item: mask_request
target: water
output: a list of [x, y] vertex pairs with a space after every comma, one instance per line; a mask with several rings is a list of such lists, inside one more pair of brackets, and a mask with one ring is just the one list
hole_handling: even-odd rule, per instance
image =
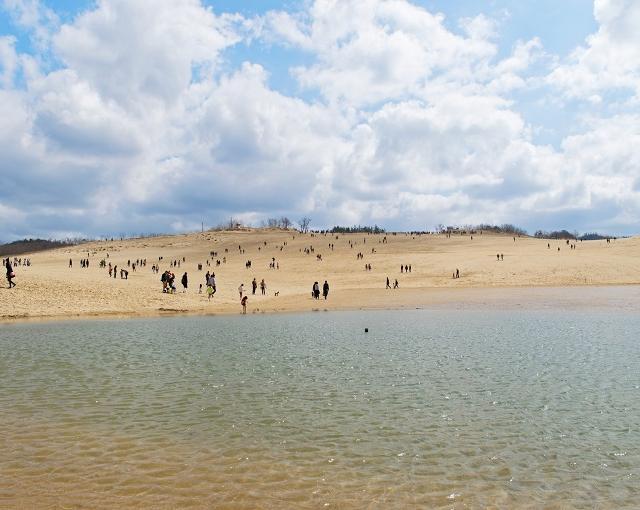
[[16, 325], [0, 327], [0, 508], [481, 508], [633, 508], [640, 502], [640, 363], [638, 344], [640, 316], [631, 313], [391, 311], [264, 316], [184, 318]]

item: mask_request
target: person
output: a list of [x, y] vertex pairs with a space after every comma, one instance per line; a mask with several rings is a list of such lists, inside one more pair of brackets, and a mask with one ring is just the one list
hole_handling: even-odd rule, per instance
[[207, 291], [209, 294], [209, 287], [211, 290], [209, 297], [212, 297], [214, 293], [215, 294], [217, 289], [216, 288], [215, 273], [211, 273], [207, 282], [208, 287]]
[[245, 314], [246, 314], [246, 309], [248, 298], [248, 296], [246, 295], [242, 297], [241, 301], [242, 309], [242, 313]]
[[72, 268], [72, 260], [70, 257], [69, 262], [69, 268]]
[[186, 291], [188, 287], [188, 277], [187, 272], [185, 272], [182, 277], [181, 281], [183, 288], [183, 293], [186, 292]]
[[459, 269], [456, 269], [456, 278], [459, 278], [460, 276], [460, 274]]
[[201, 282], [199, 285], [199, 294], [203, 293], [202, 292], [202, 286], [203, 286]]
[[262, 295], [265, 295], [266, 293], [266, 284], [263, 278], [260, 283], [260, 286]]
[[238, 288], [239, 293], [240, 297], [240, 299], [242, 299], [244, 290], [244, 285], [242, 282]]
[[394, 284], [393, 288], [395, 289], [399, 288], [399, 283], [397, 279], [396, 278]]
[[317, 281], [313, 283], [312, 291], [314, 299], [319, 299], [320, 295], [319, 283]]
[[329, 285], [326, 279], [323, 285], [323, 296], [326, 301], [329, 291]]
[[255, 277], [254, 278], [252, 281], [252, 294], [255, 295], [257, 288], [257, 281]]
[[15, 278], [15, 274], [14, 272], [11, 264], [9, 258], [7, 258], [6, 263], [6, 277], [9, 284], [9, 289], [16, 286], [16, 285], [13, 281], [14, 276]]
[[391, 288], [390, 283], [389, 277], [387, 277], [386, 280], [386, 288], [389, 289]]

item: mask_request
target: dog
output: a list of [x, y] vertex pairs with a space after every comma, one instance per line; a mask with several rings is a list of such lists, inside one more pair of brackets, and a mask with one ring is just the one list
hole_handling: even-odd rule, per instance
[[278, 291], [274, 293], [275, 296], [279, 296], [279, 291]]

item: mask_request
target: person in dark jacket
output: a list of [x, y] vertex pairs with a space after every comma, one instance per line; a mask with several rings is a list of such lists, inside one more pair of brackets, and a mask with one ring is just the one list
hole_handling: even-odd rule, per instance
[[326, 279], [323, 285], [323, 296], [326, 301], [329, 291], [329, 285]]
[[185, 272], [182, 277], [181, 281], [183, 288], [183, 292], [186, 292], [188, 287], [188, 279], [187, 272]]
[[7, 259], [6, 264], [6, 277], [8, 281], [9, 285], [9, 288], [15, 287], [17, 285], [12, 281], [15, 276], [14, 272], [9, 259]]

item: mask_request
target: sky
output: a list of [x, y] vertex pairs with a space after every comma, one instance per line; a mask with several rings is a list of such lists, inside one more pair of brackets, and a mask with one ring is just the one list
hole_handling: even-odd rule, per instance
[[255, 227], [271, 217], [310, 218], [312, 229], [340, 225], [379, 225], [390, 230], [433, 230], [437, 225], [514, 224], [530, 231], [561, 229], [622, 235], [638, 234], [640, 219], [640, 25], [640, 0], [484, 0], [261, 0], [0, 0], [0, 240], [7, 242], [25, 237], [89, 238], [192, 231], [219, 225], [233, 218]]

